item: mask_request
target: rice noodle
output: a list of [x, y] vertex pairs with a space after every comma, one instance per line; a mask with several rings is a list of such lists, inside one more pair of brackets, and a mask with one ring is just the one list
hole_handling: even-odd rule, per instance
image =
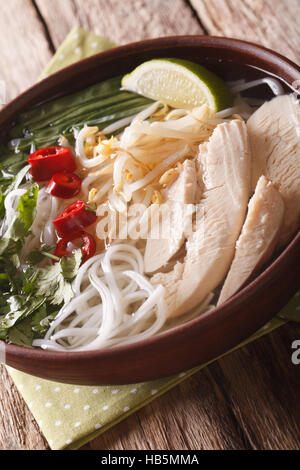
[[[37, 200], [36, 215], [33, 224], [31, 228], [31, 234], [26, 240], [22, 253], [21, 258], [25, 258], [26, 255], [35, 249], [38, 249], [43, 241], [44, 231], [47, 230], [52, 232], [52, 237], [47, 240], [53, 243], [55, 239], [55, 235], [54, 228], [52, 222], [53, 218], [52, 211], [52, 207], [55, 202], [50, 198], [45, 188], [41, 188], [39, 192]], [[51, 220], [51, 225], [49, 222], [49, 213]]]
[[27, 190], [25, 189], [15, 189], [9, 193], [5, 199], [5, 208], [6, 214], [5, 225], [7, 228], [10, 227], [15, 218], [16, 214], [16, 210], [21, 196], [22, 197], [25, 194]]
[[3, 235], [5, 231], [9, 228], [15, 219], [16, 211], [19, 201], [20, 197], [24, 195], [28, 189], [26, 185], [20, 188], [21, 183], [27, 174], [30, 168], [31, 167], [27, 165], [17, 174], [14, 181], [11, 186], [11, 189], [8, 195], [6, 196], [4, 205], [5, 209], [5, 217], [1, 224], [1, 235]]
[[55, 219], [59, 212], [59, 199], [55, 197], [51, 197], [51, 208], [49, 218], [42, 231], [41, 238], [44, 244], [51, 245], [55, 242], [56, 239], [55, 230], [53, 223], [54, 218]]
[[48, 331], [44, 339], [34, 341], [33, 345], [44, 349], [62, 351], [66, 350], [79, 351], [84, 351], [113, 346], [117, 344], [126, 344], [152, 336], [161, 330], [166, 320], [166, 308], [164, 298], [164, 289], [161, 285], [154, 287], [144, 275], [143, 257], [138, 249], [128, 244], [120, 244], [108, 248], [105, 255], [98, 255], [89, 260], [81, 267], [73, 284], [75, 296], [69, 304], [63, 307]]
[[31, 165], [27, 165], [18, 173], [13, 184], [14, 189], [18, 189], [20, 186], [23, 180], [29, 171], [31, 167], [29, 166]]

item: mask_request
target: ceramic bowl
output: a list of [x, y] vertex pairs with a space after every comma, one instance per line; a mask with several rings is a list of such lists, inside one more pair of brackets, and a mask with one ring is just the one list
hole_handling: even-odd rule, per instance
[[[144, 341], [134, 344], [101, 351], [74, 353], [50, 352], [1, 343], [1, 350], [5, 349], [6, 363], [10, 366], [25, 372], [45, 379], [67, 383], [93, 385], [110, 384], [124, 384], [140, 382], [172, 375], [206, 362], [229, 350], [248, 337], [272, 318], [284, 306], [299, 287], [300, 231], [282, 253], [277, 254], [273, 261], [249, 284], [223, 305], [188, 323]], [[225, 80], [233, 80], [244, 78], [248, 80], [265, 76], [275, 76], [280, 79], [287, 92], [291, 92], [293, 82], [300, 79], [300, 68], [287, 59], [272, 51], [257, 45], [233, 39], [201, 36], [181, 36], [149, 40], [127, 45], [96, 55], [67, 68], [44, 80], [21, 95], [2, 110], [0, 114], [0, 141], [5, 141], [7, 131], [18, 114], [36, 104], [78, 90], [105, 79], [128, 72], [144, 61], [159, 57], [170, 57], [187, 59], [200, 63], [215, 72]], [[263, 97], [267, 99], [266, 89], [262, 89]]]

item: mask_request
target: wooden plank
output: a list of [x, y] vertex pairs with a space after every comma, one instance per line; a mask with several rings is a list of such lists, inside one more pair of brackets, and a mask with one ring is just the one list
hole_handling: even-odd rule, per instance
[[[1, 5], [0, 26], [0, 79], [6, 83], [6, 102], [8, 102], [18, 94], [34, 84], [45, 66], [51, 58], [52, 54], [43, 25], [31, 0], [11, 0]], [[19, 394], [4, 367], [0, 366], [0, 449], [44, 449], [48, 446], [23, 399]]]
[[[1, 7], [0, 24], [0, 79], [6, 83], [6, 102], [8, 102], [21, 92], [36, 82], [42, 70], [50, 59], [52, 55], [43, 27], [31, 0], [11, 0]], [[0, 367], [0, 449], [9, 449], [22, 448], [39, 449], [46, 448], [47, 444], [41, 435], [40, 431], [24, 401], [20, 396], [4, 367]]]
[[[105, 36], [117, 44], [122, 44], [148, 38], [180, 34], [203, 34], [202, 30], [192, 11], [184, 0], [130, 0], [124, 1], [112, 0], [65, 0], [35, 0], [41, 13], [47, 23], [52, 40], [57, 48], [74, 25], [79, 25], [100, 35]], [[64, 19], [57, 22], [57, 18]]]
[[[123, 43], [149, 37], [164, 35], [177, 34], [181, 32], [201, 33], [201, 29], [183, 0], [176, 0], [172, 6], [168, 3], [161, 4], [160, 0], [153, 2], [133, 2], [132, 6], [128, 9], [128, 3], [116, 1], [97, 1], [73, 2], [69, 0], [59, 1], [47, 0], [35, 2], [45, 21], [56, 47], [60, 44], [73, 26], [78, 25], [91, 29], [100, 34], [110, 37], [117, 43]], [[9, 100], [36, 81], [42, 69], [50, 59], [51, 53], [44, 29], [31, 0], [13, 0], [5, 3], [0, 19], [1, 34], [0, 38], [1, 54], [0, 59], [1, 71], [1, 78], [7, 82]], [[33, 418], [3, 367], [1, 373], [0, 400], [3, 408], [3, 420], [0, 431], [0, 449], [12, 448], [27, 449], [47, 448], [47, 444], [43, 439]], [[7, 43], [14, 46], [8, 48]], [[22, 20], [26, 17], [26, 23]]]
[[[297, 392], [300, 388], [299, 369], [290, 362], [292, 341], [300, 337], [300, 325], [290, 324], [221, 360], [193, 376], [169, 392], [84, 447], [84, 449], [146, 449], [290, 449], [300, 449], [299, 402]], [[4, 369], [2, 367], [0, 394], [0, 449], [47, 449], [47, 444], [27, 407]]]
[[17, 450], [21, 449], [40, 450], [47, 449], [48, 445], [41, 433], [38, 426], [26, 404], [13, 383], [5, 368], [0, 365], [0, 450]]
[[0, 25], [0, 48], [1, 52], [0, 57], [0, 80], [4, 80], [6, 84], [7, 94], [7, 102], [24, 90], [36, 82], [43, 68], [50, 59], [52, 54], [49, 48], [49, 44], [45, 36], [43, 26], [39, 20], [34, 7], [30, 0], [10, 0], [1, 6]]
[[111, 449], [122, 450], [126, 449], [155, 450], [175, 449], [179, 450], [214, 449], [245, 449], [247, 446], [227, 404], [220, 395], [210, 375], [209, 370], [205, 369], [182, 383], [135, 414], [125, 421], [84, 447], [84, 449]]
[[246, 40], [258, 43], [275, 50], [298, 63], [300, 62], [300, 0], [215, 0], [190, 0], [191, 4], [197, 13], [200, 20], [210, 35], [227, 36]]
[[[298, 449], [300, 445], [300, 433], [299, 422], [300, 410], [296, 390], [300, 389], [299, 371], [292, 365], [290, 357], [290, 346], [293, 340], [299, 337], [299, 327], [288, 325], [268, 337], [245, 348], [213, 365], [210, 369], [223, 396], [227, 401], [253, 448], [258, 449]], [[297, 0], [246, 0], [242, 2], [235, 0], [189, 0], [197, 13], [201, 23], [209, 34], [229, 36], [260, 43], [277, 51], [299, 63], [300, 57], [299, 21], [300, 5]]]
[[291, 343], [300, 336], [300, 325], [290, 324], [228, 356], [200, 372], [114, 428], [84, 447], [88, 449], [209, 449], [300, 449], [300, 407], [297, 392], [300, 388], [300, 378], [299, 369], [291, 363]]
[[[220, 394], [208, 370], [204, 370], [198, 373], [153, 402], [84, 447], [84, 449], [112, 449], [116, 450], [131, 449], [147, 450], [152, 449], [243, 449], [247, 447], [229, 407]], [[47, 444], [39, 430], [37, 425], [19, 393], [3, 367], [1, 377], [3, 385], [0, 389], [0, 413], [3, 417], [3, 423], [0, 423], [0, 449], [47, 449]]]
[[228, 404], [248, 439], [254, 449], [267, 450], [300, 450], [300, 405], [299, 401], [300, 379], [300, 369], [291, 362], [292, 342], [300, 337], [300, 325], [291, 323], [260, 340], [215, 363], [210, 369]]

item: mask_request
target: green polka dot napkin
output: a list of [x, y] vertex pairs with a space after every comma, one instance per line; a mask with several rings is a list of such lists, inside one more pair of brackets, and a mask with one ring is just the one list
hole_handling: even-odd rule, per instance
[[44, 71], [41, 76], [42, 79], [58, 71], [63, 68], [73, 64], [78, 61], [84, 59], [100, 52], [102, 52], [115, 46], [115, 45], [106, 38], [93, 34], [95, 33], [88, 32], [81, 28], [75, 27], [70, 33], [59, 48]]
[[[36, 378], [12, 369], [7, 368], [20, 392], [24, 398], [52, 449], [76, 449], [99, 435], [174, 386], [207, 365], [207, 363], [189, 371], [172, 377], [150, 382], [126, 386], [100, 387], [79, 386], [60, 384]], [[44, 77], [58, 70], [79, 60], [114, 46], [109, 41], [79, 28], [74, 28], [55, 55], [43, 75]], [[300, 321], [300, 291], [281, 313], [249, 339], [240, 345], [236, 349], [266, 334], [279, 327], [289, 320]]]

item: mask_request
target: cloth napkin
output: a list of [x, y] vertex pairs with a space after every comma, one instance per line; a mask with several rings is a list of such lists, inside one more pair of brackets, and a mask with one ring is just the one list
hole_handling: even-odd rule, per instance
[[[207, 365], [204, 364], [196, 368], [174, 376], [155, 381], [125, 386], [107, 386], [91, 387], [60, 384], [36, 378], [15, 370], [8, 368], [10, 374], [49, 443], [50, 447], [55, 450], [66, 449], [77, 449], [118, 423], [125, 418]], [[74, 28], [61, 46], [44, 72], [42, 78], [47, 76], [72, 63], [114, 46], [110, 41], [80, 28]], [[229, 353], [285, 324], [289, 320], [300, 321], [300, 290], [285, 308], [277, 316], [250, 338], [231, 351]]]

